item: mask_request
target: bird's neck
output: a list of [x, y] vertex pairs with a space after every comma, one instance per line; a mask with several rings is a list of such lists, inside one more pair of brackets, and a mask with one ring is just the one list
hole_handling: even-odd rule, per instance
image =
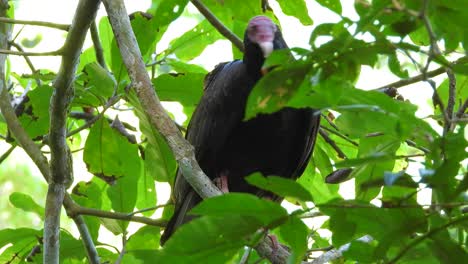
[[245, 44], [245, 49], [243, 58], [243, 62], [246, 66], [248, 72], [250, 76], [256, 80], [260, 79], [262, 75], [261, 72], [261, 67], [262, 67], [265, 60], [262, 53], [260, 48], [256, 45], [250, 43], [246, 45]]

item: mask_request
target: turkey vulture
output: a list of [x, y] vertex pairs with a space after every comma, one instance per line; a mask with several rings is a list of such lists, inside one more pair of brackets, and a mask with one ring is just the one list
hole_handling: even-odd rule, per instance
[[[248, 96], [255, 84], [262, 76], [262, 65], [265, 59], [273, 50], [288, 48], [278, 27], [266, 16], [256, 16], [249, 21], [244, 38], [244, 54], [243, 59], [217, 65], [213, 71], [205, 78], [205, 91], [190, 121], [186, 137], [194, 147], [197, 161], [206, 175], [217, 182], [218, 186], [227, 184], [230, 192], [246, 192], [278, 201], [282, 199], [250, 185], [243, 178], [255, 172], [260, 172], [264, 175], [274, 175], [295, 179], [303, 173], [311, 154], [319, 126], [320, 116], [315, 114], [313, 109], [301, 109], [285, 108], [272, 114], [261, 114], [247, 121], [243, 121]], [[175, 200], [175, 211], [167, 226], [161, 239], [162, 246], [177, 227], [194, 217], [185, 214], [202, 200], [187, 182], [179, 171], [176, 178], [173, 193]]]

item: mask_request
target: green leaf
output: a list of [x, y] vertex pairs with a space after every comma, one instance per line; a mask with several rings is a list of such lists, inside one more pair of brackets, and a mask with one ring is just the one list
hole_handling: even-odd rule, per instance
[[157, 252], [153, 260], [154, 261], [173, 263], [228, 263], [235, 255], [247, 242], [251, 235], [258, 230], [262, 226], [262, 222], [254, 216], [250, 216], [243, 214], [239, 215], [235, 214], [220, 216], [206, 216], [195, 219], [177, 229], [177, 230], [166, 243], [163, 249]]
[[[99, 209], [103, 209], [102, 206], [103, 195], [107, 194], [103, 191], [106, 187], [105, 183], [94, 178], [88, 182], [80, 182], [76, 184], [72, 191], [72, 197], [75, 202], [80, 205], [89, 208]], [[89, 231], [92, 237], [95, 242], [97, 241], [99, 231], [100, 223], [99, 218], [92, 216], [83, 216], [87, 225]]]
[[[387, 160], [388, 159], [380, 160], [380, 159], [375, 162], [372, 160], [354, 168], [352, 174], [356, 179], [356, 185], [355, 185], [357, 197], [365, 201], [369, 201], [376, 197], [379, 194], [381, 185], [367, 187], [369, 182], [382, 179], [385, 171], [392, 171], [395, 163], [393, 159]], [[382, 136], [378, 137], [363, 138], [360, 141], [358, 157], [383, 156], [390, 155], [392, 157], [400, 146], [400, 141], [389, 136]]]
[[124, 212], [132, 212], [136, 202], [137, 186], [138, 179], [140, 176], [140, 170], [141, 162], [138, 153], [138, 147], [130, 142], [116, 131], [111, 128], [106, 120], [100, 118], [91, 129], [85, 144], [83, 158], [90, 172], [112, 183], [117, 182], [106, 190], [112, 203], [112, 207], [115, 211]]
[[317, 204], [324, 203], [340, 197], [338, 193], [339, 187], [338, 185], [326, 184], [325, 181], [326, 174], [321, 173], [321, 174], [315, 172], [314, 166], [310, 162], [303, 175], [298, 179], [298, 183], [299, 183], [303, 186], [309, 191], [313, 198], [314, 203]]
[[132, 251], [139, 250], [146, 250], [144, 249], [153, 250], [159, 248], [160, 229], [159, 227], [151, 226], [143, 226], [131, 236], [129, 238], [126, 245], [126, 249], [128, 253], [132, 254]]
[[49, 130], [49, 104], [53, 91], [52, 87], [47, 85], [43, 85], [36, 88], [28, 93], [29, 102], [26, 103], [25, 107], [25, 111], [19, 118], [22, 125], [25, 129], [29, 136], [34, 139], [35, 138], [47, 134]]
[[300, 184], [293, 180], [282, 177], [274, 176], [269, 176], [265, 177], [260, 174], [262, 173], [255, 173], [245, 178], [248, 183], [257, 187], [264, 190], [270, 191], [282, 197], [286, 197], [295, 198], [302, 201], [313, 201], [311, 194]]
[[16, 208], [20, 208], [26, 212], [32, 212], [36, 214], [42, 219], [44, 219], [44, 211], [45, 209], [35, 202], [35, 200], [30, 196], [26, 194], [18, 192], [14, 192], [9, 196], [9, 200]]
[[[156, 206], [157, 202], [156, 188], [154, 179], [153, 175], [149, 174], [148, 172], [144, 170], [144, 167], [142, 167], [141, 175], [138, 180], [138, 194], [137, 198], [136, 207], [141, 210], [141, 209], [150, 208]], [[153, 215], [154, 211], [147, 211], [142, 213], [144, 216], [149, 217]]]
[[199, 56], [207, 46], [222, 38], [222, 35], [206, 20], [204, 20], [192, 29], [188, 31], [178, 38], [171, 41], [169, 48], [170, 52], [174, 53], [179, 59], [187, 61], [191, 60]]
[[308, 8], [307, 10], [306, 2], [303, 0], [279, 0], [278, 2], [284, 14], [298, 18], [303, 25], [311, 25], [314, 23], [313, 22], [308, 13]]
[[147, 139], [147, 143], [145, 147], [144, 156], [145, 173], [153, 176], [156, 181], [169, 182], [171, 183], [175, 175], [176, 169], [176, 163], [171, 150], [161, 135], [153, 126], [146, 115], [144, 110], [136, 96], [135, 91], [131, 90], [128, 94], [128, 100], [134, 107], [134, 111], [140, 122], [140, 129]]
[[203, 91], [203, 81], [206, 74], [198, 73], [185, 73], [181, 74], [163, 74], [159, 76], [152, 81], [158, 95], [162, 101], [179, 101], [182, 105], [187, 106], [195, 106], [199, 101], [202, 95]]
[[116, 82], [112, 75], [98, 64], [95, 62], [93, 62], [88, 64], [84, 67], [83, 72], [86, 76], [85, 81], [85, 89], [89, 92], [96, 96], [101, 98], [106, 99], [110, 98], [113, 94], [116, 86]]
[[180, 60], [168, 58], [166, 58], [165, 61], [172, 69], [178, 73], [201, 73], [205, 75], [209, 72], [204, 68], [200, 66], [195, 64], [191, 64]]
[[424, 232], [427, 227], [427, 222], [424, 211], [421, 207], [407, 208], [378, 208], [368, 203], [364, 203], [356, 201], [342, 201], [336, 200], [327, 204], [319, 205], [320, 211], [330, 216], [330, 228], [333, 234], [332, 239], [334, 246], [339, 246], [364, 235], [370, 235], [379, 243], [373, 252], [367, 254], [381, 259], [392, 245], [401, 246], [410, 235], [416, 232]]
[[323, 6], [340, 15], [342, 14], [342, 9], [341, 2], [338, 0], [317, 0], [318, 3]]
[[38, 245], [40, 241], [39, 238], [43, 236], [43, 230], [38, 230], [26, 228], [18, 228], [16, 229], [4, 229], [0, 230], [0, 248], [4, 249], [3, 248], [8, 245], [11, 244], [7, 249], [0, 254], [0, 260], [3, 264], [14, 259], [19, 255], [24, 256], [28, 254], [34, 246]]
[[295, 91], [301, 83], [310, 69], [311, 65], [300, 62], [294, 62], [287, 65], [277, 67], [262, 78], [257, 83], [250, 94], [248, 99], [246, 108], [245, 119], [249, 119], [254, 117], [259, 113], [272, 113], [277, 111], [281, 108], [284, 107]]
[[309, 234], [309, 229], [302, 220], [295, 216], [290, 216], [286, 222], [278, 228], [281, 236], [292, 249], [292, 253], [289, 259], [288, 258], [288, 263], [301, 263], [301, 261], [304, 257], [304, 255], [307, 249], [307, 238]]
[[269, 225], [274, 222], [287, 217], [286, 211], [277, 203], [259, 198], [253, 195], [244, 193], [229, 193], [223, 195], [210, 198], [205, 200], [192, 209], [190, 213], [200, 215], [218, 217], [224, 217], [230, 215], [234, 215], [248, 217], [254, 219], [265, 226]]

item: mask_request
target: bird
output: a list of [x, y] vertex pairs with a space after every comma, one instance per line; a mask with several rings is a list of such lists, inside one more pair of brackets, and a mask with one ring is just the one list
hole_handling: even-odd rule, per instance
[[[304, 108], [298, 109], [286, 107], [274, 113], [268, 114], [260, 114], [253, 118], [245, 121], [244, 116], [248, 97], [254, 86], [263, 76], [265, 72], [262, 67], [265, 60], [274, 50], [289, 49], [278, 26], [267, 16], [256, 16], [249, 21], [244, 36], [244, 52], [242, 60], [236, 60], [219, 64], [205, 77], [204, 92], [194, 112], [187, 128], [186, 139], [193, 145], [196, 159], [204, 172], [222, 191], [251, 193], [261, 197], [280, 202], [283, 198], [248, 184], [244, 178], [256, 172], [266, 175], [272, 175], [296, 179], [303, 173], [311, 156], [320, 122], [320, 116], [315, 109]], [[160, 244], [164, 244], [178, 227], [195, 217], [187, 214], [190, 209], [201, 202], [201, 198], [186, 181], [179, 170], [176, 176], [172, 194], [175, 204], [174, 214], [169, 221], [161, 237]]]

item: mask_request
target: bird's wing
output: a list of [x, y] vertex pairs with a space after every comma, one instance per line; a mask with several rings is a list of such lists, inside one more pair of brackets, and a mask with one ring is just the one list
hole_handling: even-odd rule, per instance
[[315, 144], [317, 135], [320, 127], [320, 112], [315, 110], [309, 109], [304, 109], [307, 116], [306, 120], [308, 121], [308, 127], [305, 140], [306, 144], [297, 167], [295, 171], [293, 172], [292, 177], [294, 180], [301, 176], [307, 166]]
[[[217, 153], [223, 146], [230, 133], [237, 124], [242, 121], [246, 102], [249, 93], [254, 83], [247, 75], [244, 64], [240, 61], [235, 61], [219, 64], [211, 73], [206, 76], [205, 81], [204, 93], [194, 113], [189, 124], [186, 136], [188, 140], [195, 148], [195, 155], [200, 165], [204, 170], [205, 174], [212, 178], [216, 177], [216, 161]], [[177, 174], [173, 192], [173, 198], [175, 201], [175, 210], [174, 215], [169, 222], [161, 239], [162, 243], [171, 235], [178, 226], [188, 221], [189, 217], [185, 214], [202, 199], [200, 198], [186, 181], [179, 170]]]
[[244, 64], [240, 61], [232, 61], [234, 62], [225, 63], [218, 65], [207, 77], [205, 81], [205, 90], [203, 96], [196, 109], [189, 124], [187, 135], [187, 139], [195, 148], [195, 153], [198, 161], [202, 163], [205, 159], [210, 158], [211, 162], [215, 158], [216, 153], [224, 144], [230, 132], [243, 118], [246, 100], [253, 84], [249, 84], [249, 78], [246, 72]]

